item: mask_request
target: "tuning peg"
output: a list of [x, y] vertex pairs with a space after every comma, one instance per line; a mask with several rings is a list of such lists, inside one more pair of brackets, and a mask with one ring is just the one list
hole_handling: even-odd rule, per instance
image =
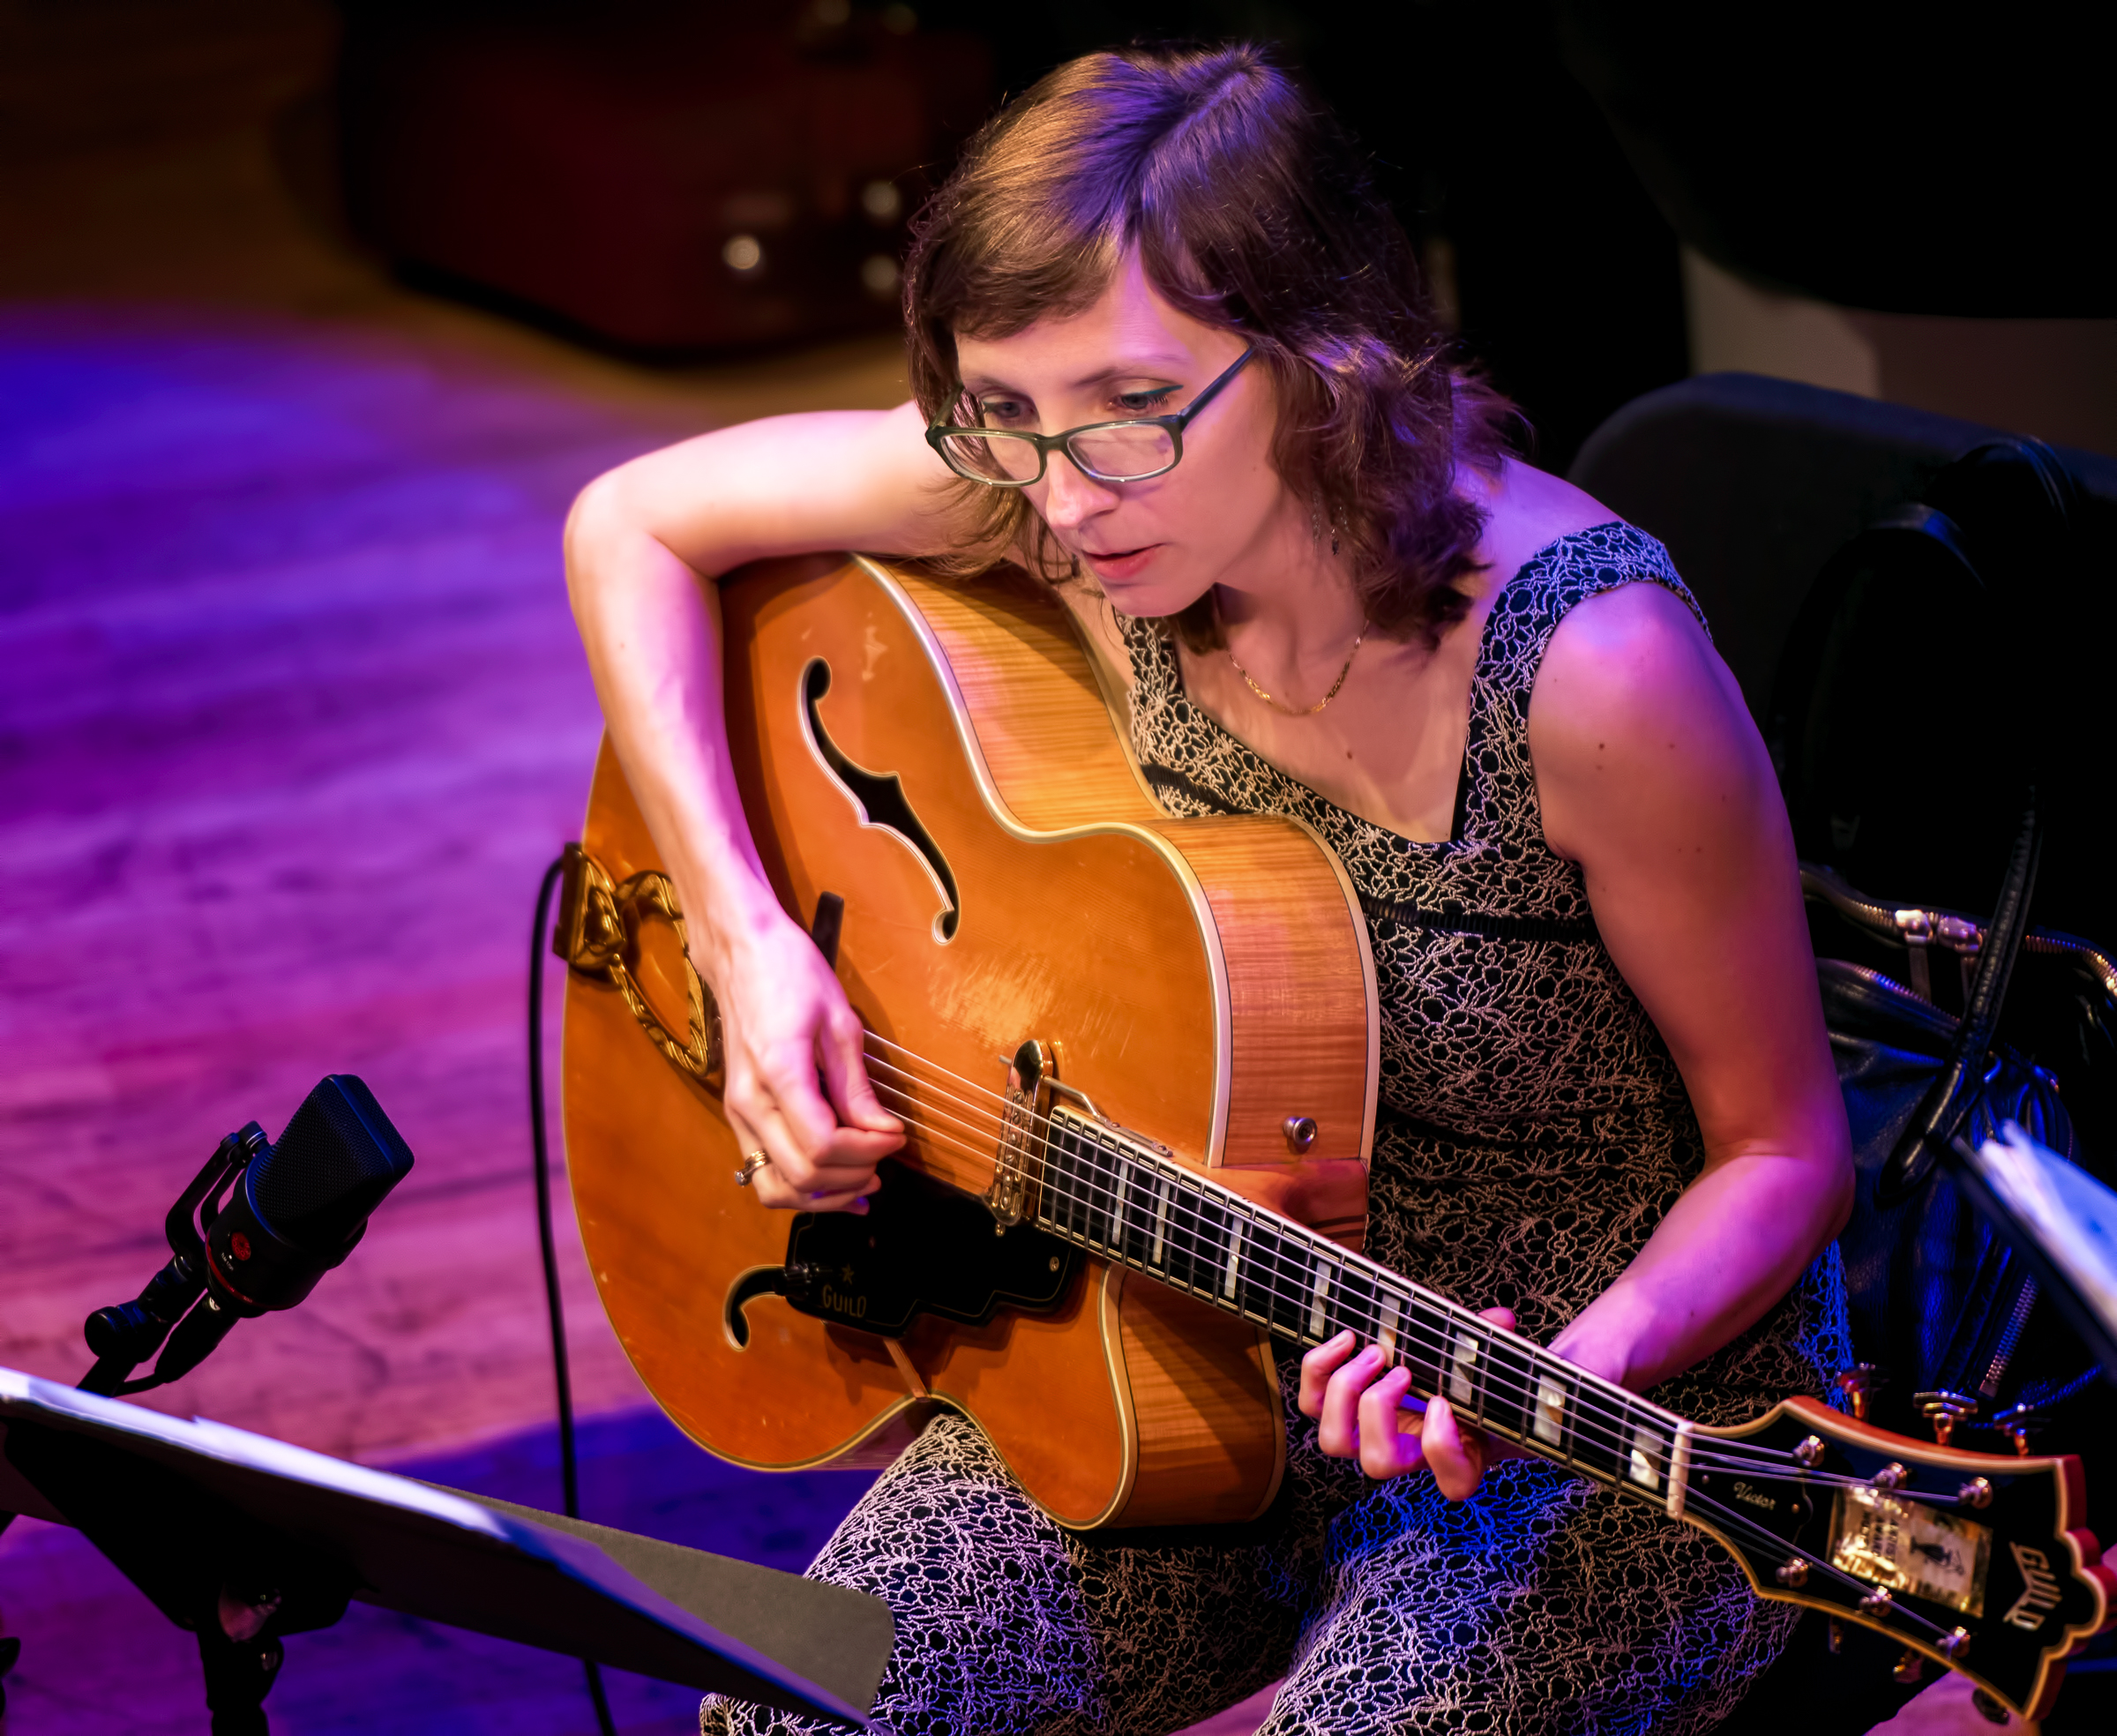
[[1870, 1395], [1888, 1382], [1888, 1375], [1879, 1366], [1865, 1361], [1836, 1372], [1834, 1381], [1838, 1389], [1846, 1395], [1855, 1420], [1866, 1421], [1868, 1417]]
[[1979, 1401], [1973, 1396], [1947, 1389], [1914, 1394], [1914, 1403], [1932, 1426], [1937, 1445], [1949, 1447], [1955, 1426], [1977, 1413]]
[[1922, 1679], [1924, 1658], [1915, 1649], [1906, 1646], [1892, 1670], [1893, 1678], [1899, 1685], [1916, 1685]]
[[2006, 1436], [2010, 1441], [2017, 1455], [2026, 1457], [2030, 1453], [2032, 1435], [2042, 1428], [2047, 1420], [2042, 1409], [2024, 1402], [1994, 1415], [1986, 1426]]

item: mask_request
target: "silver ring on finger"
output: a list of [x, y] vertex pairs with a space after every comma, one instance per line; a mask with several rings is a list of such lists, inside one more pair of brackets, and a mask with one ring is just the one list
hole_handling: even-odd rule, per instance
[[747, 1187], [759, 1170], [769, 1166], [770, 1160], [765, 1149], [758, 1149], [745, 1154], [745, 1162], [735, 1172], [737, 1186]]

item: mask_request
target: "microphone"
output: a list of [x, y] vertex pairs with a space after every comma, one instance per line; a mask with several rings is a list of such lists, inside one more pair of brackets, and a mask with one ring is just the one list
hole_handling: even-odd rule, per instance
[[[342, 1263], [364, 1234], [371, 1212], [413, 1167], [414, 1156], [361, 1078], [331, 1074], [312, 1089], [273, 1145], [254, 1123], [226, 1140], [169, 1215], [167, 1228], [175, 1256], [136, 1301], [100, 1311], [87, 1321], [85, 1336], [100, 1359], [82, 1387], [106, 1394], [146, 1390], [189, 1373], [241, 1320], [292, 1307], [305, 1298], [325, 1272]], [[135, 1382], [124, 1378], [161, 1343], [169, 1335], [151, 1377]], [[233, 1191], [223, 1204], [219, 1196], [233, 1179]]]

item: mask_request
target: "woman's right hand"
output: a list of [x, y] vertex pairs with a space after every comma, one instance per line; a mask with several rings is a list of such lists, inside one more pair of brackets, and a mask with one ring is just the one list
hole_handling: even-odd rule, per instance
[[745, 1155], [762, 1149], [768, 1161], [755, 1171], [750, 1186], [763, 1204], [778, 1209], [866, 1212], [866, 1197], [879, 1188], [877, 1163], [903, 1144], [902, 1125], [879, 1101], [862, 1059], [864, 1029], [833, 972], [807, 935], [776, 907], [715, 951], [714, 987], [720, 1007], [726, 1073], [724, 1106]]
[[632, 790], [687, 911], [693, 960], [719, 999], [727, 1077], [724, 1100], [744, 1153], [767, 1154], [752, 1186], [766, 1204], [787, 1209], [857, 1209], [875, 1187], [875, 1164], [901, 1143], [901, 1127], [879, 1104], [860, 1059], [861, 1029], [829, 967], [769, 891], [751, 837], [726, 738], [717, 578], [744, 563], [769, 557], [857, 548], [880, 555], [965, 547], [973, 533], [952, 505], [949, 472], [926, 444], [916, 405], [881, 412], [810, 413], [723, 428], [629, 461], [584, 489], [566, 525], [568, 587], [608, 728]]

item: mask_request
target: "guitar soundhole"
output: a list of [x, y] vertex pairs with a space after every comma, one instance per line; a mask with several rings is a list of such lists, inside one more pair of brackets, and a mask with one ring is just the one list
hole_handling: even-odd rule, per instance
[[956, 879], [948, 862], [909, 803], [897, 774], [872, 772], [851, 760], [832, 739], [819, 715], [818, 703], [832, 685], [830, 665], [819, 657], [810, 662], [803, 675], [804, 712], [811, 739], [820, 759], [858, 807], [869, 825], [889, 831], [922, 857], [946, 902], [935, 924], [935, 936], [943, 942], [954, 938], [961, 916]]

